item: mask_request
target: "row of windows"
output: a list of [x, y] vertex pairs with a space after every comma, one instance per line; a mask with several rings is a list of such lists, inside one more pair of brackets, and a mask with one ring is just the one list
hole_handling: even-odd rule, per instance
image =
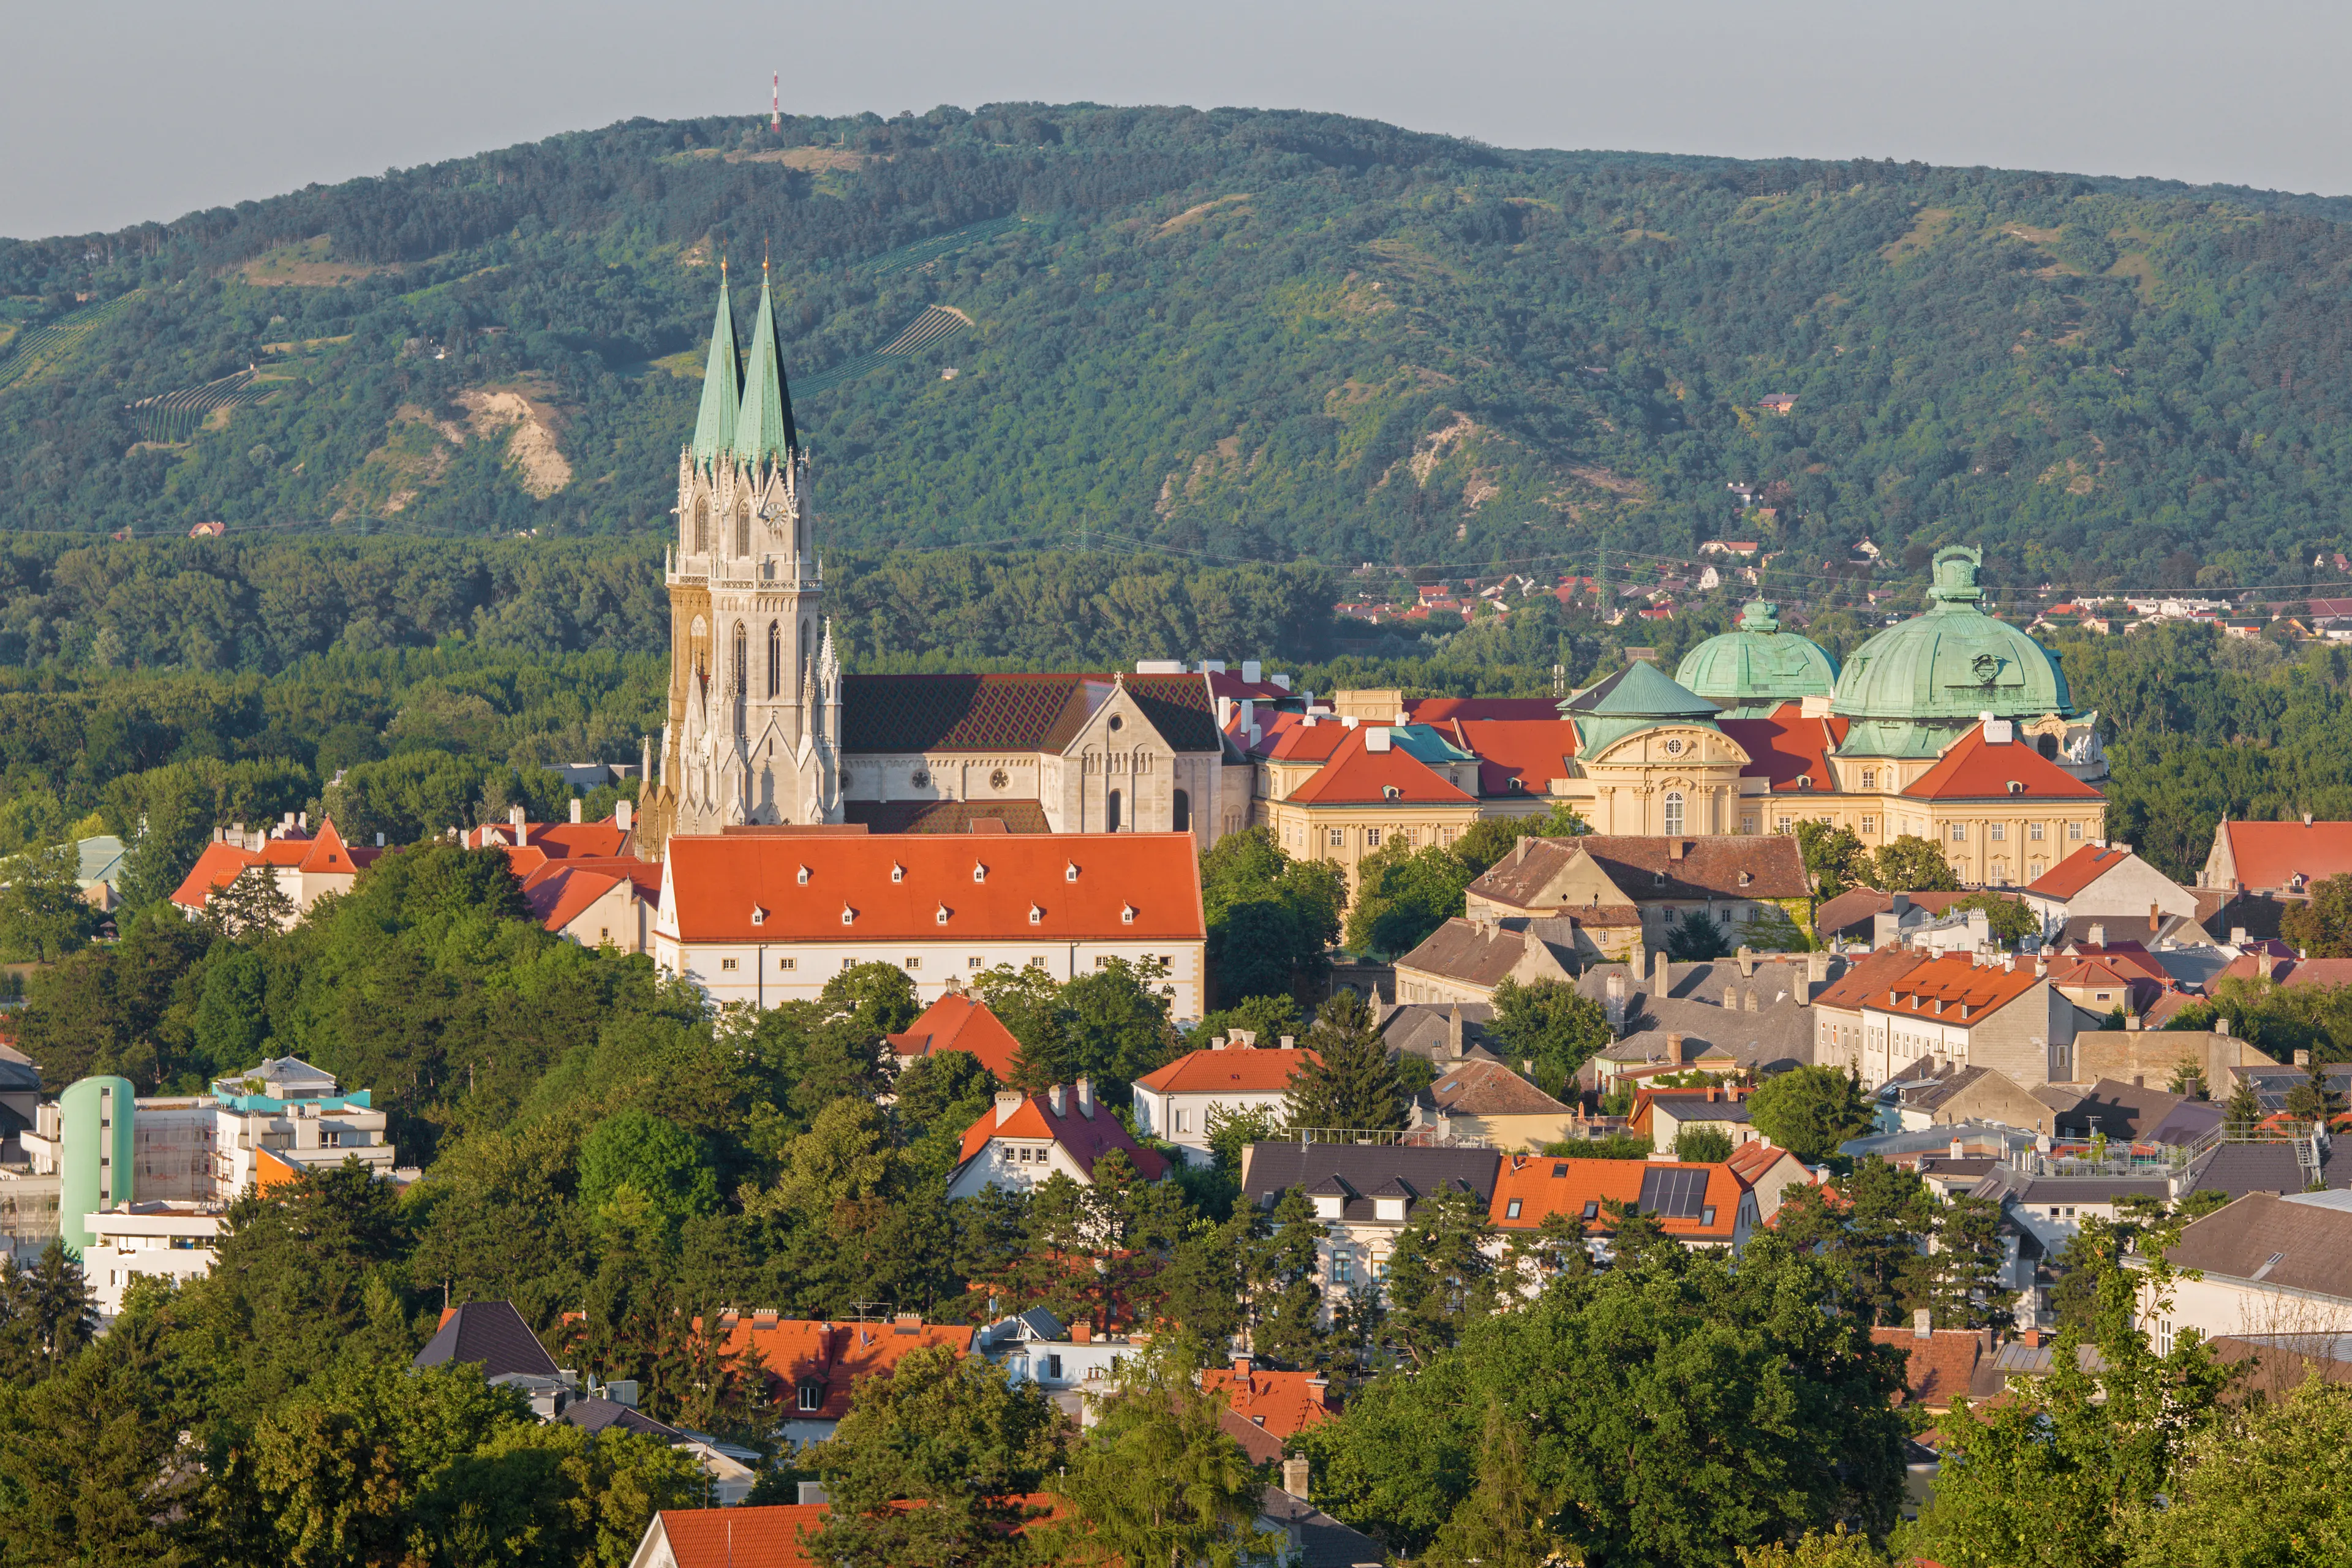
[[[1988, 840], [1994, 843], [2006, 842], [2007, 823], [1992, 822], [1988, 825]], [[1950, 837], [1953, 843], [1966, 843], [1969, 838], [1969, 825], [1963, 821], [1950, 824]], [[2028, 842], [2041, 842], [2045, 840], [2045, 824], [2037, 821], [2026, 824]], [[2084, 838], [2084, 826], [2080, 820], [2066, 824], [2066, 837], [2069, 841], [2080, 841]]]
[[[921, 955], [909, 955], [901, 961], [900, 967], [909, 973], [920, 972], [924, 966]], [[721, 973], [740, 973], [741, 960], [735, 957], [722, 957], [718, 964]], [[784, 956], [776, 960], [779, 972], [796, 972], [799, 960], [793, 956]], [[988, 966], [981, 955], [969, 955], [964, 965], [969, 971], [977, 972]], [[853, 955], [841, 958], [841, 968], [845, 971], [859, 963], [873, 961]], [[1154, 955], [1160, 964], [1172, 970], [1174, 963], [1173, 955], [1164, 953]], [[1093, 965], [1097, 969], [1107, 968], [1113, 955], [1097, 954]], [[1030, 966], [1045, 968], [1047, 960], [1042, 955], [1032, 955], [1027, 962]]]

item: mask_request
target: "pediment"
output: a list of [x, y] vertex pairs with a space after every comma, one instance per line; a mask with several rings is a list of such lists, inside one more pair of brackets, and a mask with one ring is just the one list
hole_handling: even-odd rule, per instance
[[1732, 736], [1710, 726], [1668, 722], [1647, 727], [1615, 740], [1593, 754], [1577, 759], [1586, 766], [1700, 767], [1745, 768], [1754, 760]]

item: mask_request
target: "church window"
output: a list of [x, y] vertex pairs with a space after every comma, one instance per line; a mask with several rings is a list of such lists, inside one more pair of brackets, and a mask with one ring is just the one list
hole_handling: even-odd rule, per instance
[[693, 512], [692, 552], [698, 555], [707, 553], [709, 547], [709, 503], [706, 498], [698, 498], [694, 504]]
[[990, 773], [988, 781], [990, 786], [992, 790], [1003, 791], [1009, 785], [1009, 775], [1003, 768], [997, 768]]
[[928, 788], [932, 779], [927, 768], [918, 767], [910, 776], [910, 784], [915, 788], [919, 789]]
[[1664, 831], [1667, 837], [1679, 837], [1685, 832], [1685, 795], [1679, 791], [1668, 791], [1664, 799]]
[[751, 510], [749, 497], [739, 501], [736, 514], [735, 553], [738, 557], [748, 557], [751, 553]]
[[781, 689], [781, 633], [780, 623], [772, 621], [768, 632], [766, 694], [770, 700], [777, 699]]
[[1172, 830], [1181, 832], [1190, 830], [1190, 800], [1187, 791], [1180, 789], [1173, 792], [1172, 800]]
[[1119, 790], [1114, 789], [1108, 792], [1106, 813], [1106, 831], [1116, 833], [1121, 829], [1122, 807], [1123, 804], [1122, 794]]

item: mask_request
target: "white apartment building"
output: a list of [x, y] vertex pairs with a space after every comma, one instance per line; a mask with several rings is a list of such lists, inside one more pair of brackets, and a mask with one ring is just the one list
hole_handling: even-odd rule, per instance
[[218, 1205], [184, 1201], [152, 1201], [89, 1214], [85, 1221], [94, 1239], [82, 1252], [82, 1267], [100, 1316], [111, 1319], [121, 1311], [124, 1294], [137, 1278], [161, 1278], [177, 1285], [209, 1274], [224, 1220]]
[[1206, 1164], [1214, 1159], [1209, 1142], [1210, 1113], [1268, 1110], [1279, 1114], [1285, 1106], [1291, 1079], [1306, 1064], [1318, 1060], [1314, 1052], [1292, 1047], [1286, 1037], [1280, 1048], [1255, 1048], [1247, 1033], [1232, 1037], [1217, 1037], [1209, 1048], [1190, 1052], [1134, 1082], [1133, 1110], [1139, 1132], [1175, 1144], [1188, 1163]]

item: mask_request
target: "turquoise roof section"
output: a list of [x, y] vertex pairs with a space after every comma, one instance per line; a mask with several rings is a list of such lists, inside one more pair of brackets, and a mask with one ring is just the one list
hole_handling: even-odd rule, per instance
[[218, 1106], [238, 1111], [276, 1112], [295, 1106], [315, 1107], [326, 1112], [350, 1109], [372, 1110], [371, 1091], [363, 1089], [329, 1096], [281, 1098], [268, 1095], [233, 1092], [216, 1082], [214, 1087], [214, 1096]]
[[1744, 605], [1736, 628], [1702, 642], [1682, 659], [1675, 679], [1685, 688], [1721, 705], [1726, 717], [1762, 717], [1787, 702], [1832, 695], [1841, 668], [1836, 658], [1805, 637], [1781, 630], [1775, 605], [1757, 600]]
[[1675, 681], [1646, 660], [1635, 660], [1617, 673], [1560, 702], [1559, 712], [1577, 725], [1580, 757], [1592, 755], [1631, 734], [1666, 723], [1695, 724], [1712, 729], [1720, 711], [1717, 705]]
[[1431, 726], [1415, 724], [1389, 726], [1392, 746], [1428, 766], [1475, 760], [1474, 754], [1456, 746]]
[[773, 314], [771, 289], [764, 275], [731, 450], [740, 458], [756, 464], [765, 458], [786, 462], [798, 455], [797, 437]]
[[2013, 720], [2076, 716], [2069, 688], [2056, 658], [2021, 629], [1987, 614], [1981, 607], [1980, 552], [1963, 546], [1948, 546], [1935, 555], [1927, 610], [1877, 635], [1853, 651], [1838, 682], [1832, 711], [1853, 721], [1838, 754], [1851, 756], [1923, 757], [1938, 755], [1953, 738], [1984, 715]]
[[708, 355], [699, 412], [690, 450], [697, 463], [709, 463], [732, 448], [741, 398], [738, 350], [729, 291], [723, 269]]

